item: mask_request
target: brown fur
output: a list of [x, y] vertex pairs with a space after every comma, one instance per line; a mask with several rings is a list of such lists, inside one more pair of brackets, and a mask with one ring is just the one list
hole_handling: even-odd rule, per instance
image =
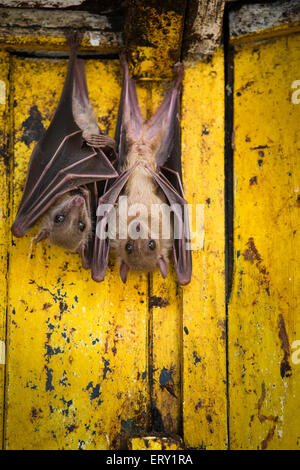
[[[162, 238], [162, 221], [165, 216], [164, 211], [157, 213], [155, 217], [154, 226], [159, 227], [159, 232], [151, 239], [151, 206], [154, 204], [167, 204], [166, 198], [147, 169], [142, 163], [149, 165], [153, 170], [157, 169], [154, 155], [159, 145], [160, 136], [156, 134], [155, 138], [149, 141], [145, 139], [143, 135], [137, 140], [133, 142], [128, 135], [128, 141], [129, 147], [125, 164], [123, 169], [128, 170], [138, 161], [141, 163], [132, 173], [126, 185], [123, 195], [127, 196], [128, 211], [130, 211], [130, 207], [135, 204], [144, 204], [147, 210], [148, 218], [147, 220], [141, 216], [132, 217], [128, 216], [128, 223], [140, 223], [143, 228], [141, 232], [142, 237], [135, 240], [129, 237], [125, 240], [119, 239], [119, 234], [118, 227], [120, 218], [123, 214], [119, 214], [119, 208], [117, 205], [117, 239], [111, 239], [111, 248], [121, 266], [122, 261], [126, 263], [130, 270], [137, 271], [153, 271], [157, 269], [159, 259], [162, 258], [168, 263], [168, 258], [173, 242], [173, 235], [171, 230], [170, 238], [166, 239]], [[126, 245], [129, 241], [134, 247], [132, 253], [128, 254], [126, 250]], [[149, 240], [154, 240], [157, 247], [153, 250], [149, 249], [148, 244]]]
[[89, 103], [87, 108], [82, 106], [80, 102], [73, 96], [73, 101], [72, 99], [73, 107], [73, 112], [76, 124], [83, 130], [83, 138], [88, 139], [90, 135], [100, 135], [100, 129], [97, 124], [95, 114], [93, 109]]
[[[91, 235], [91, 217], [85, 200], [82, 205], [78, 205], [74, 204], [74, 198], [79, 195], [68, 193], [58, 199], [54, 205], [49, 209], [42, 219], [40, 231], [36, 241], [46, 238], [52, 245], [56, 245], [72, 252], [80, 252], [86, 246]], [[77, 98], [74, 91], [72, 101], [74, 118], [77, 124], [83, 131], [83, 138], [88, 140], [93, 136], [100, 136], [100, 130], [97, 124], [94, 112], [90, 104], [83, 106]], [[55, 222], [55, 217], [60, 214], [65, 217], [63, 222], [59, 224]], [[80, 231], [78, 222], [82, 222], [86, 225], [84, 231]]]
[[[58, 199], [54, 205], [50, 208], [42, 219], [39, 236], [42, 238], [47, 238], [50, 244], [59, 246], [71, 252], [79, 252], [86, 246], [91, 235], [91, 218], [84, 197], [78, 194], [73, 194], [67, 193], [67, 194]], [[64, 216], [64, 220], [58, 224], [54, 219], [59, 215]], [[85, 223], [85, 228], [82, 232], [79, 227], [80, 222]]]

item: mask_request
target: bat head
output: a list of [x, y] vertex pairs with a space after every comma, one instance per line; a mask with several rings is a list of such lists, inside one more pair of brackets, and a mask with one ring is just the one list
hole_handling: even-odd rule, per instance
[[165, 278], [167, 274], [169, 255], [173, 243], [172, 238], [165, 239], [158, 236], [151, 237], [147, 226], [140, 220], [136, 219], [129, 224], [131, 225], [135, 225], [137, 231], [141, 236], [137, 238], [127, 237], [126, 239], [110, 240], [112, 249], [120, 265], [120, 275], [123, 282], [126, 282], [129, 270], [133, 271], [150, 272], [160, 269], [163, 278]]
[[52, 245], [56, 245], [72, 252], [81, 252], [82, 248], [87, 245], [91, 232], [91, 220], [86, 200], [83, 194], [78, 193], [68, 193], [57, 200], [51, 207], [43, 217], [39, 234], [36, 239], [36, 243], [43, 239], [47, 239]]

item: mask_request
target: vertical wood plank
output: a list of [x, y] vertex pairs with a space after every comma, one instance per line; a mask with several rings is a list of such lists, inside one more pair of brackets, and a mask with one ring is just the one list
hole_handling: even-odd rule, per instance
[[182, 404], [181, 387], [182, 373], [181, 369], [182, 329], [182, 296], [181, 289], [176, 282], [176, 273], [170, 265], [168, 277], [164, 280], [162, 279], [160, 273], [154, 273], [153, 276], [152, 294], [149, 299], [149, 305], [152, 311], [153, 323], [153, 351], [152, 364], [153, 370], [152, 397], [152, 426], [153, 430], [161, 432], [167, 435], [173, 433], [180, 434], [182, 430], [181, 427], [181, 408]]
[[232, 449], [298, 449], [300, 440], [299, 420], [300, 406], [299, 396], [300, 366], [297, 357], [296, 341], [300, 340], [299, 296], [300, 288], [299, 257], [299, 206], [300, 192], [299, 141], [300, 104], [293, 103], [293, 82], [299, 80], [300, 34], [286, 36], [262, 42], [237, 47], [234, 62], [234, 128], [235, 132], [234, 167], [235, 188], [234, 227], [234, 280], [229, 309], [230, 422], [230, 440]]
[[183, 427], [185, 444], [191, 447], [213, 449], [225, 449], [227, 444], [226, 371], [224, 259], [224, 66], [223, 51], [218, 48], [210, 62], [193, 62], [185, 64], [185, 75], [182, 105], [183, 157], [183, 176], [186, 200], [192, 205], [195, 214], [197, 203], [204, 213], [204, 245], [193, 251], [193, 274], [191, 283], [183, 289]]
[[[9, 285], [9, 326], [6, 449], [103, 449], [124, 447], [128, 437], [145, 429], [148, 391], [146, 375], [147, 353], [146, 331], [147, 321], [147, 275], [131, 274], [126, 286], [122, 285], [117, 268], [111, 262], [105, 281], [99, 284], [91, 280], [90, 273], [80, 266], [79, 256], [66, 253], [60, 249], [41, 243], [35, 247], [32, 240], [38, 229], [34, 229], [22, 239], [14, 240], [10, 252]], [[59, 98], [66, 71], [66, 61], [14, 58], [12, 80], [14, 88], [14, 130], [15, 134], [14, 151], [13, 216], [16, 211], [24, 182], [28, 160], [35, 142], [26, 145], [27, 130], [48, 126]], [[88, 61], [86, 66], [89, 91], [101, 127], [113, 135], [120, 92], [120, 69], [118, 61]], [[36, 122], [28, 121], [30, 110], [35, 105], [39, 113]]]
[[[151, 429], [167, 435], [181, 433], [181, 407], [182, 403], [181, 386], [182, 320], [182, 296], [181, 289], [178, 285], [172, 260], [170, 260], [167, 278], [163, 279], [159, 271], [150, 275], [149, 309], [151, 325], [151, 347], [149, 351], [151, 367], [150, 385], [151, 391]], [[154, 114], [171, 85], [171, 81], [165, 82], [155, 82], [151, 82], [147, 109], [149, 118]]]
[[4, 404], [6, 360], [6, 323], [7, 301], [7, 261], [8, 239], [8, 227], [9, 201], [8, 197], [9, 193], [8, 189], [9, 179], [9, 151], [8, 147], [9, 143], [8, 137], [9, 129], [9, 106], [8, 99], [9, 83], [8, 79], [9, 71], [9, 53], [1, 51], [0, 54], [0, 172], [1, 176], [0, 181], [0, 448], [2, 448], [3, 436]]

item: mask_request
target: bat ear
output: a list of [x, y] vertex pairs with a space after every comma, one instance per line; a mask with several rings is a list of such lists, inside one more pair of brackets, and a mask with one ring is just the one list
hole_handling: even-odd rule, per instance
[[164, 278], [166, 278], [167, 274], [168, 268], [167, 262], [165, 261], [164, 257], [160, 257], [158, 261], [158, 265], [162, 276]]
[[45, 229], [42, 229], [38, 235], [37, 236], [35, 240], [35, 244], [39, 243], [41, 240], [45, 239], [49, 236], [49, 232]]
[[82, 261], [82, 265], [84, 269], [88, 269], [91, 267], [90, 258], [88, 251], [85, 246], [81, 246], [79, 250], [78, 251], [81, 256]]
[[122, 260], [120, 267], [120, 276], [124, 284], [125, 282], [126, 284], [129, 269], [128, 265]]

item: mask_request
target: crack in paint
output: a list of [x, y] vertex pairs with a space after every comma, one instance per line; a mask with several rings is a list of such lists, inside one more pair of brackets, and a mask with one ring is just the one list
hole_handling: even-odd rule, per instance
[[253, 264], [255, 260], [256, 262], [256, 266], [263, 277], [263, 284], [269, 296], [270, 296], [270, 286], [269, 273], [266, 268], [262, 263], [262, 258], [255, 245], [254, 240], [251, 236], [246, 244], [247, 248], [243, 254], [245, 260], [249, 261]]
[[272, 439], [274, 435], [278, 420], [278, 416], [272, 416], [274, 415], [266, 416], [261, 413], [261, 409], [265, 400], [266, 396], [266, 389], [264, 381], [262, 384], [262, 390], [261, 395], [258, 401], [257, 407], [258, 411], [258, 418], [261, 424], [262, 423], [266, 421], [270, 421], [274, 423], [272, 427], [270, 428], [266, 437], [262, 442], [261, 444], [261, 448], [262, 450], [266, 449], [269, 443]]
[[281, 362], [280, 367], [280, 374], [282, 378], [286, 377], [290, 377], [292, 374], [291, 370], [292, 371], [291, 367], [289, 363], [290, 351], [290, 346], [285, 324], [284, 318], [282, 314], [279, 314], [278, 319], [278, 323], [279, 333], [278, 335], [281, 342], [281, 348], [284, 352], [284, 356]]

